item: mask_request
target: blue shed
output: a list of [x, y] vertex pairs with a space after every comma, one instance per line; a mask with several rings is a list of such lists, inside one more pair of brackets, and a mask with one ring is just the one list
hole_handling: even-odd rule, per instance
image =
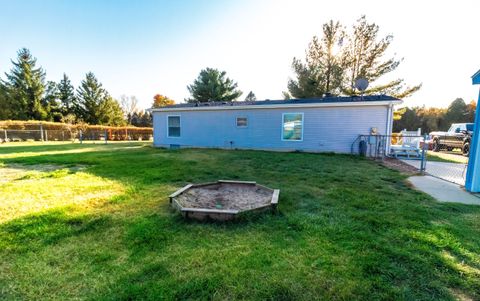
[[399, 99], [384, 95], [376, 96], [332, 97], [284, 100], [271, 100], [247, 102], [240, 101], [228, 102], [186, 103], [152, 109], [154, 133], [154, 147], [193, 147], [250, 149], [288, 151], [299, 150], [311, 152], [326, 152], [349, 153], [353, 141], [361, 134], [369, 134], [375, 128], [379, 134], [391, 135], [393, 120], [393, 106], [403, 102]]

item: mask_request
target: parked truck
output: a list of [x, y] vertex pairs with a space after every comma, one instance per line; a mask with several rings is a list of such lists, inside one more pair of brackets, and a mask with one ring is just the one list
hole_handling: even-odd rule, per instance
[[432, 147], [433, 151], [437, 152], [443, 150], [451, 151], [454, 149], [460, 149], [465, 156], [469, 155], [471, 139], [473, 132], [474, 123], [456, 123], [451, 125], [451, 126], [447, 132], [438, 131], [429, 133], [432, 140]]

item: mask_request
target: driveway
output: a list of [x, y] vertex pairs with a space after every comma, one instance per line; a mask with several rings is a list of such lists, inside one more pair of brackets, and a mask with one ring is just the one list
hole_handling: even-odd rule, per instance
[[[438, 178], [454, 183], [461, 185], [465, 185], [465, 181], [467, 164], [461, 163], [453, 163], [441, 162], [427, 161], [426, 166], [426, 173]], [[421, 160], [401, 160], [405, 163], [420, 169]]]

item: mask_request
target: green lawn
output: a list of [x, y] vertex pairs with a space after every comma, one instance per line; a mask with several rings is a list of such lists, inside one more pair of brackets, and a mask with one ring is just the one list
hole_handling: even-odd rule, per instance
[[[412, 190], [401, 174], [368, 160], [346, 155], [208, 150], [158, 150], [145, 143], [103, 145], [54, 144], [17, 146], [13, 144], [0, 146], [0, 299], [75, 299], [98, 300], [166, 299], [195, 300], [326, 300], [462, 300], [480, 300], [480, 207], [437, 203], [425, 194]], [[279, 214], [264, 214], [225, 224], [186, 221], [169, 208], [168, 195], [188, 182], [204, 182], [219, 179], [252, 180], [280, 190]]]

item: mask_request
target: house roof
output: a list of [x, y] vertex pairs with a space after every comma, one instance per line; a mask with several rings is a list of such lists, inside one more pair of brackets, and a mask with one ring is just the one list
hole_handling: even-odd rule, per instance
[[472, 83], [475, 84], [480, 84], [480, 70], [478, 70], [472, 77]]
[[151, 111], [169, 111], [192, 110], [203, 110], [214, 109], [218, 110], [225, 109], [250, 109], [263, 108], [286, 107], [308, 107], [329, 106], [372, 105], [391, 104], [389, 103], [397, 104], [403, 102], [400, 99], [385, 95], [371, 95], [367, 96], [337, 96], [317, 98], [294, 99], [286, 100], [272, 100], [250, 101], [215, 102], [191, 103], [184, 103], [167, 106], [159, 108], [152, 108]]

